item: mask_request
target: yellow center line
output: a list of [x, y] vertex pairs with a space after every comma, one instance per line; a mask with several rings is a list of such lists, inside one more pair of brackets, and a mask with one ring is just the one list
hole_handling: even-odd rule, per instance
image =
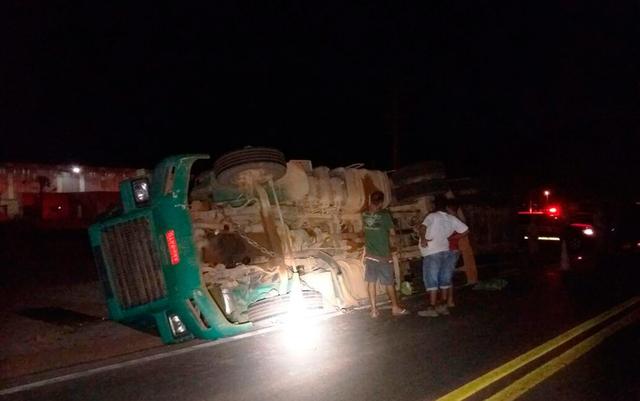
[[613, 308], [575, 327], [495, 369], [449, 393], [437, 399], [437, 401], [456, 401], [464, 399], [506, 376], [514, 371], [545, 354], [557, 348], [583, 333], [634, 305], [640, 301], [640, 296], [636, 296]]
[[635, 312], [601, 330], [564, 353], [542, 365], [489, 398], [485, 401], [512, 401], [524, 394], [532, 388], [598, 345], [608, 337], [640, 318], [640, 313], [636, 310]]

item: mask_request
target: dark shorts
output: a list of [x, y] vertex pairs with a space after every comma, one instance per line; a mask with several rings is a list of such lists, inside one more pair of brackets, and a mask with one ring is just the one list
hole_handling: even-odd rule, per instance
[[374, 283], [378, 281], [383, 285], [388, 286], [394, 284], [394, 272], [393, 263], [389, 261], [385, 260], [375, 260], [369, 257], [365, 257], [365, 281], [370, 283]]

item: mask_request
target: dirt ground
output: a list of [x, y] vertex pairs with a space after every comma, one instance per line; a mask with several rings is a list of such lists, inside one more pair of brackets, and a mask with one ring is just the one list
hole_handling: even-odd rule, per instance
[[86, 230], [42, 230], [23, 223], [0, 223], [0, 318], [2, 322], [0, 331], [0, 383], [24, 376], [128, 354], [134, 352], [162, 346], [160, 339], [155, 333], [132, 328], [107, 320], [107, 310], [98, 280]]
[[0, 317], [3, 323], [0, 327], [0, 381], [95, 361], [106, 359], [156, 347], [163, 346], [158, 336], [125, 326], [106, 319], [107, 313], [98, 281], [65, 286], [34, 285], [5, 292], [6, 302], [0, 312]]

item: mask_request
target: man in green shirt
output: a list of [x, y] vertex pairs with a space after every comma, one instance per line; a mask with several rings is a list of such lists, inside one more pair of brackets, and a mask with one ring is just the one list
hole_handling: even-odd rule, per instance
[[394, 285], [394, 273], [390, 242], [390, 235], [395, 235], [393, 224], [389, 211], [382, 209], [384, 194], [378, 190], [371, 194], [368, 211], [362, 214], [365, 239], [365, 279], [371, 306], [371, 317], [376, 318], [379, 314], [376, 303], [376, 282], [379, 281], [385, 288], [392, 306], [392, 312], [393, 316], [405, 315], [410, 313], [399, 305]]

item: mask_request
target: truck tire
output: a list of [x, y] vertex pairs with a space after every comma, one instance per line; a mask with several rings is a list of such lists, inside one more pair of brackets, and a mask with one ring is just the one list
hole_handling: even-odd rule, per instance
[[258, 183], [262, 183], [271, 179], [275, 181], [284, 175], [286, 171], [286, 161], [283, 153], [276, 149], [260, 147], [248, 147], [243, 149], [230, 152], [218, 158], [214, 164], [214, 171], [217, 180], [220, 184], [236, 186], [241, 185], [248, 180], [252, 180]]

